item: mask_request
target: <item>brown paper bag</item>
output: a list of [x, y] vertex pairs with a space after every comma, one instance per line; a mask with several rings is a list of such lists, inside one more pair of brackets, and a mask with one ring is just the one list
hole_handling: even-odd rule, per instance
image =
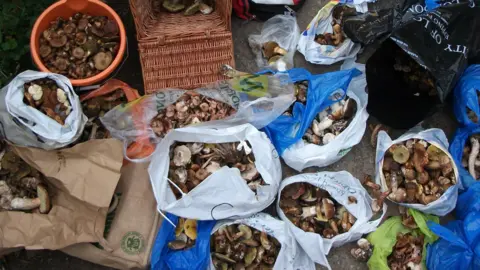
[[68, 254], [88, 261], [106, 266], [120, 269], [139, 268], [145, 268], [150, 262], [150, 255], [160, 222], [160, 216], [156, 209], [157, 205], [150, 182], [147, 170], [148, 164], [130, 163], [122, 168], [122, 176], [115, 192], [120, 201], [112, 217], [109, 215], [107, 223], [106, 238], [100, 248], [96, 245], [86, 243], [73, 245], [61, 250]]
[[0, 248], [23, 247], [27, 249], [59, 249], [73, 244], [87, 242], [96, 242], [102, 239], [105, 226], [105, 219], [112, 195], [119, 180], [123, 157], [123, 146], [120, 141], [113, 139], [87, 141], [68, 149], [48, 151], [34, 148], [13, 147], [14, 151], [27, 163], [45, 175], [52, 204], [52, 208], [48, 214], [28, 213], [17, 211], [6, 211], [0, 212]]

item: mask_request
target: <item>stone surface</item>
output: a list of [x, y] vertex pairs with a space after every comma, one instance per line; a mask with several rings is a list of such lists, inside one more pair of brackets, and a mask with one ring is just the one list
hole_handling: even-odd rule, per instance
[[[9, 254], [6, 258], [10, 269], [36, 269], [40, 270], [44, 269], [57, 270], [64, 269], [77, 270], [105, 270], [110, 268], [99, 266], [64, 254], [58, 251], [23, 251]], [[369, 143], [371, 132], [367, 129], [361, 143], [355, 147], [340, 161], [326, 168], [320, 169], [326, 171], [348, 171], [361, 180], [365, 174], [374, 174], [374, 166], [375, 150]], [[129, 39], [129, 56], [122, 69], [118, 72], [117, 77], [125, 81], [137, 89], [142, 90], [142, 81], [138, 55], [136, 52], [137, 48], [133, 23], [126, 1], [118, 0], [114, 1], [108, 1], [122, 16], [128, 29]], [[232, 15], [232, 27], [234, 40], [236, 67], [241, 71], [253, 72], [257, 70], [253, 54], [249, 48], [247, 40], [249, 35], [260, 33], [262, 23], [253, 21], [249, 22], [241, 21]], [[350, 250], [355, 244], [348, 244], [342, 247], [334, 248], [328, 256], [332, 269], [340, 270], [357, 269], [368, 269], [367, 264], [355, 261], [350, 254]], [[453, 135], [456, 125], [451, 108], [447, 106], [442, 110], [423, 122], [423, 128], [437, 127], [444, 130], [449, 138]], [[326, 1], [322, 0], [317, 1], [308, 0], [297, 15], [299, 27], [303, 30]], [[313, 74], [323, 73], [339, 69], [341, 62], [330, 66], [314, 65], [306, 62], [302, 54], [297, 51], [294, 61], [296, 67], [302, 67], [307, 69]], [[365, 49], [359, 57], [359, 62], [364, 62], [374, 49], [370, 48]], [[283, 166], [284, 176], [287, 177], [297, 173], [287, 166]], [[388, 215], [395, 215], [397, 208], [390, 204]], [[392, 132], [394, 137], [401, 135], [404, 131], [396, 130]], [[320, 170], [317, 168], [309, 168], [304, 172], [314, 172]], [[275, 207], [270, 207], [266, 211], [273, 213]], [[369, 119], [369, 123], [375, 123], [375, 119]], [[318, 265], [317, 269], [324, 269]]]

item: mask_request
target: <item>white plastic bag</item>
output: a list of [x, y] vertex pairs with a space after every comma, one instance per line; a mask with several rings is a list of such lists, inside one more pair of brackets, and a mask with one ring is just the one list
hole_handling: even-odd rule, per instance
[[[295, 101], [293, 85], [286, 74], [278, 74], [274, 76], [260, 75], [247, 75], [223, 81], [219, 81], [193, 91], [232, 106], [238, 112], [225, 119], [196, 124], [198, 126], [218, 128], [250, 123], [260, 130], [283, 113]], [[175, 89], [166, 89], [154, 94], [144, 96], [127, 104], [118, 106], [106, 113], [101, 120], [112, 136], [124, 142], [124, 157], [128, 160], [134, 162], [150, 162], [151, 156], [140, 159], [131, 159], [126, 154], [126, 149], [129, 144], [141, 138], [148, 138], [152, 143], [157, 144], [161, 142], [162, 138], [157, 137], [150, 126], [150, 122], [159, 112], [175, 102], [188, 91]], [[249, 90], [247, 85], [259, 86]]]
[[[299, 269], [304, 270], [312, 270], [316, 269], [313, 262], [302, 249], [298, 244], [285, 222], [274, 218], [267, 214], [263, 213], [257, 213], [247, 218], [232, 220], [225, 220], [218, 222], [212, 230], [212, 234], [222, 227], [233, 224], [243, 224], [264, 232], [273, 237], [276, 238], [281, 245], [281, 248], [276, 261], [273, 267], [274, 270], [295, 270]], [[214, 270], [215, 268], [211, 260], [209, 269]]]
[[298, 44], [298, 49], [305, 57], [306, 61], [316, 64], [329, 65], [346, 59], [355, 57], [361, 48], [361, 45], [355, 43], [346, 37], [342, 44], [338, 47], [330, 45], [321, 45], [315, 41], [316, 34], [333, 33], [333, 29], [331, 24], [332, 20], [332, 14], [333, 8], [339, 3], [336, 1], [331, 1], [324, 6], [317, 14], [307, 27], [307, 28], [301, 35]]
[[345, 130], [332, 141], [326, 145], [322, 146], [305, 142], [301, 140], [284, 151], [282, 157], [287, 165], [296, 170], [301, 171], [306, 168], [314, 166], [321, 167], [325, 167], [338, 161], [350, 151], [352, 147], [360, 142], [364, 134], [366, 127], [366, 122], [369, 116], [367, 110], [368, 95], [365, 91], [366, 85], [366, 80], [364, 72], [364, 65], [357, 65], [354, 67], [362, 71], [362, 75], [353, 78], [348, 87], [346, 95], [355, 100], [357, 107], [357, 111], [351, 122]]
[[264, 22], [260, 35], [250, 35], [248, 39], [249, 44], [255, 54], [257, 66], [262, 68], [269, 66], [268, 59], [264, 59], [262, 52], [262, 45], [267, 42], [276, 42], [281, 48], [285, 49], [289, 53], [281, 58], [286, 65], [286, 67], [277, 66], [278, 71], [284, 71], [293, 67], [294, 66], [293, 59], [297, 46], [300, 35], [300, 30], [297, 24], [297, 21], [295, 17], [288, 15], [277, 15]]
[[[280, 218], [288, 224], [298, 242], [313, 261], [331, 269], [326, 257], [332, 247], [338, 247], [350, 242], [358, 240], [363, 235], [375, 230], [382, 220], [387, 210], [387, 205], [383, 203], [383, 213], [381, 217], [373, 221], [370, 221], [374, 214], [371, 208], [372, 199], [362, 185], [359, 180], [355, 178], [349, 173], [345, 171], [339, 172], [323, 172], [303, 174], [296, 175], [283, 180], [280, 186], [277, 202], [277, 212]], [[280, 207], [281, 192], [286, 186], [298, 182], [303, 182], [308, 183], [327, 191], [338, 203], [342, 205], [357, 219], [351, 229], [347, 232], [336, 236], [331, 239], [327, 239], [318, 234], [310, 232], [306, 232], [296, 226], [289, 220]], [[354, 196], [357, 200], [357, 204], [349, 203], [348, 196]]]
[[[2, 124], [2, 135], [9, 141], [15, 144], [23, 146], [41, 148], [48, 150], [64, 147], [74, 142], [79, 138], [83, 131], [87, 118], [83, 113], [79, 98], [74, 91], [70, 81], [65, 76], [57, 74], [33, 71], [25, 71], [16, 76], [7, 86], [3, 88], [0, 94], [0, 121]], [[48, 78], [53, 80], [57, 83], [58, 87], [64, 90], [72, 107], [71, 113], [67, 117], [63, 126], [42, 112], [24, 103], [24, 84], [31, 81], [43, 78]]]
[[388, 188], [381, 178], [380, 171], [382, 167], [384, 154], [392, 145], [414, 138], [424, 140], [431, 144], [433, 144], [444, 152], [452, 161], [453, 170], [456, 178], [456, 184], [448, 189], [442, 196], [435, 201], [426, 205], [420, 204], [397, 203], [406, 207], [415, 209], [425, 213], [440, 216], [444, 216], [451, 212], [455, 208], [458, 195], [458, 190], [461, 184], [457, 166], [452, 157], [448, 151], [449, 144], [444, 132], [440, 129], [433, 128], [416, 133], [413, 132], [409, 133], [408, 132], [397, 139], [392, 141], [386, 132], [382, 131], [378, 133], [376, 156], [376, 177], [375, 179], [376, 183], [382, 186], [382, 191], [386, 191]]
[[[182, 217], [201, 220], [215, 220], [248, 216], [263, 210], [274, 201], [282, 175], [281, 166], [277, 152], [266, 135], [248, 123], [238, 126], [222, 129], [216, 129], [193, 127], [188, 127], [170, 131], [158, 146], [152, 156], [152, 160], [148, 170], [157, 202], [159, 211], [165, 211]], [[230, 168], [226, 166], [213, 173], [187, 194], [183, 194], [182, 199], [176, 199], [167, 179], [170, 164], [169, 151], [171, 145], [177, 141], [184, 142], [221, 143], [242, 141], [247, 140], [252, 147], [256, 167], [266, 184], [257, 188], [257, 195], [250, 189], [237, 168]]]

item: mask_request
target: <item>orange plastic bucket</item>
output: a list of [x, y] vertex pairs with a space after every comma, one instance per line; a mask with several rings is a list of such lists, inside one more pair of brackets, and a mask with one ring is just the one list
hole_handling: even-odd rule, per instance
[[48, 27], [51, 21], [55, 20], [58, 16], [67, 19], [78, 12], [84, 13], [95, 16], [106, 16], [116, 22], [119, 28], [120, 41], [120, 45], [118, 53], [110, 66], [99, 74], [85, 79], [70, 79], [73, 86], [85, 86], [92, 85], [106, 79], [120, 64], [126, 49], [126, 33], [125, 28], [120, 18], [116, 12], [106, 4], [98, 0], [61, 0], [48, 7], [38, 18], [33, 27], [30, 39], [30, 49], [33, 60], [40, 71], [49, 72], [41, 60], [38, 50], [39, 50], [39, 40], [40, 36]]

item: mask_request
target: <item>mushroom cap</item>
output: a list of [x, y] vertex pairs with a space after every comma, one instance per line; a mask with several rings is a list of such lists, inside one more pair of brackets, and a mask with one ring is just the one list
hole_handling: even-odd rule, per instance
[[410, 156], [410, 153], [407, 147], [403, 145], [396, 145], [395, 149], [393, 151], [393, 158], [395, 161], [396, 162], [400, 164], [405, 164], [408, 160]]
[[66, 36], [65, 35], [53, 34], [50, 37], [49, 42], [51, 47], [58, 48], [63, 47], [67, 42], [68, 41]]
[[262, 49], [264, 56], [267, 59], [269, 59], [275, 55], [275, 53], [274, 51], [276, 47], [279, 47], [279, 45], [278, 43], [273, 41], [270, 41], [263, 44]]
[[185, 9], [185, 5], [180, 2], [179, 4], [178, 1], [166, 0], [164, 0], [162, 4], [163, 7], [167, 10], [171, 12], [178, 12], [184, 9]]
[[47, 57], [52, 51], [51, 47], [47, 45], [41, 45], [39, 49], [40, 56], [43, 58]]
[[80, 47], [76, 47], [72, 50], [72, 54], [75, 58], [80, 59], [82, 59], [84, 57], [85, 53], [84, 49]]
[[333, 27], [333, 31], [336, 33], [341, 33], [342, 30], [340, 24], [335, 24]]
[[247, 181], [249, 181], [254, 180], [257, 176], [258, 178], [259, 173], [254, 164], [250, 163], [246, 165], [246, 169], [242, 172], [241, 173], [241, 177]]
[[185, 233], [190, 239], [195, 240], [197, 237], [197, 221], [193, 219], [187, 219], [184, 224], [184, 229]]
[[69, 64], [67, 59], [59, 57], [58, 56], [55, 60], [54, 65], [58, 70], [63, 71], [67, 69], [68, 65]]
[[333, 201], [327, 198], [323, 198], [322, 201], [322, 209], [325, 216], [328, 220], [334, 217], [335, 213], [335, 207]]
[[112, 62], [113, 58], [112, 54], [109, 52], [98, 52], [94, 57], [95, 68], [98, 70], [102, 71], [108, 68]]
[[118, 35], [119, 31], [119, 28], [116, 22], [112, 20], [108, 20], [105, 24], [104, 26], [104, 30], [105, 34], [110, 36], [114, 36]]
[[180, 145], [180, 146], [175, 147], [173, 161], [176, 166], [184, 166], [190, 163], [192, 155], [190, 149], [186, 146], [184, 145]]
[[75, 41], [78, 45], [82, 45], [86, 43], [87, 41], [87, 36], [85, 32], [77, 32], [75, 35]]

